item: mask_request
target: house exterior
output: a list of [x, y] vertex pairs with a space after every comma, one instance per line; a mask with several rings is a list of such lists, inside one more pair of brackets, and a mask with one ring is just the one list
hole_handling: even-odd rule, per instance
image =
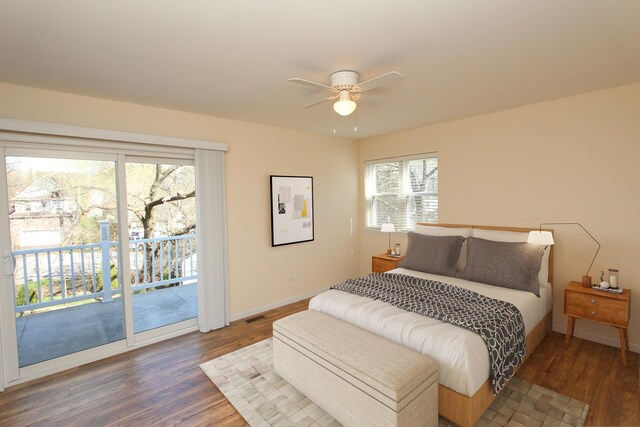
[[22, 249], [34, 247], [44, 248], [63, 245], [66, 232], [78, 222], [77, 206], [73, 199], [68, 196], [54, 177], [43, 177], [17, 194], [11, 200], [13, 212], [10, 216], [11, 224], [11, 238], [14, 246]]

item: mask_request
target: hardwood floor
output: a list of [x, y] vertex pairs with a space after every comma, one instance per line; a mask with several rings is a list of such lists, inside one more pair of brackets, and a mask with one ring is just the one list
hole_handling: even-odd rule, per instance
[[531, 382], [590, 404], [590, 409], [585, 425], [604, 426], [640, 426], [640, 374], [639, 353], [627, 352], [627, 367], [622, 366], [619, 348], [604, 345], [574, 337], [566, 348], [564, 344], [565, 335], [553, 332], [548, 334], [535, 351], [518, 372], [519, 376]]
[[[196, 332], [48, 377], [13, 387], [0, 394], [0, 426], [46, 425], [83, 426], [121, 425], [126, 426], [175, 425], [199, 426], [203, 425], [232, 426], [245, 425], [244, 421], [197, 365], [201, 363], [271, 336], [271, 326], [274, 320], [307, 308], [307, 300], [264, 313], [264, 318], [248, 323], [243, 320], [233, 322], [229, 327], [206, 334]], [[575, 338], [568, 347], [564, 349], [563, 334], [553, 333], [548, 335], [519, 371], [521, 377], [540, 385], [574, 397], [592, 405], [586, 425], [640, 425], [639, 357], [637, 353], [629, 353], [627, 369], [620, 364], [618, 349]]]
[[202, 425], [233, 426], [245, 425], [244, 421], [203, 372], [199, 369], [199, 364], [271, 336], [273, 321], [307, 308], [307, 300], [264, 313], [264, 318], [250, 323], [241, 320], [232, 323], [229, 327], [205, 334], [196, 332], [96, 362], [58, 374], [10, 388], [0, 394], [0, 425], [5, 426], [92, 426], [115, 425], [131, 426], [174, 425], [198, 426]]

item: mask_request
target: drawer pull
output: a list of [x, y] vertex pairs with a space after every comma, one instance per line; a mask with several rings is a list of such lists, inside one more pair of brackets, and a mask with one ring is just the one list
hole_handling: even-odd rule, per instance
[[595, 304], [597, 302], [595, 301], [597, 300], [593, 299], [590, 301]]
[[593, 311], [590, 313], [594, 316], [597, 314], [595, 313], [597, 312]]

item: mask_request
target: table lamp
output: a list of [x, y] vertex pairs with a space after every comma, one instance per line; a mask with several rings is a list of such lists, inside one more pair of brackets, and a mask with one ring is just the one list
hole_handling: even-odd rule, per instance
[[391, 254], [390, 239], [390, 234], [396, 231], [393, 223], [383, 223], [380, 230], [381, 232], [385, 232], [389, 234], [389, 243], [387, 253], [389, 255]]

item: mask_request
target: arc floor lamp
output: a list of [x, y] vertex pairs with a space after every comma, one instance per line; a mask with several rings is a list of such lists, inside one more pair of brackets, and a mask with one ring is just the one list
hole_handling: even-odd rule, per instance
[[554, 245], [554, 240], [551, 232], [542, 230], [542, 226], [555, 225], [576, 225], [583, 229], [583, 230], [597, 245], [597, 249], [589, 266], [586, 272], [582, 277], [582, 287], [592, 287], [592, 279], [589, 273], [600, 249], [601, 245], [587, 229], [579, 223], [571, 222], [559, 222], [557, 223], [541, 223], [538, 231], [530, 231], [528, 239], [528, 243], [543, 245]]

